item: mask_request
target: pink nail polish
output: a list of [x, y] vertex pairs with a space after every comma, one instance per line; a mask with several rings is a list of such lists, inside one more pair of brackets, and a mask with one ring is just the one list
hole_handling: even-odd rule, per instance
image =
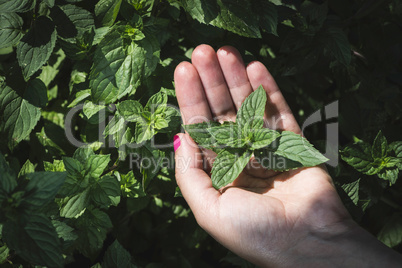
[[181, 143], [180, 140], [179, 136], [177, 134], [176, 136], [175, 134], [173, 143], [174, 147], [174, 151], [176, 152], [176, 151], [179, 147]]

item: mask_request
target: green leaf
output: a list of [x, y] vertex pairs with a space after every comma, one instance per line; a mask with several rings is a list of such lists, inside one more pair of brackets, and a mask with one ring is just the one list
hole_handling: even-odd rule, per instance
[[3, 264], [8, 260], [9, 256], [9, 251], [10, 251], [8, 247], [6, 245], [2, 245], [0, 248], [0, 264]]
[[276, 155], [282, 156], [288, 159], [301, 163], [305, 167], [316, 166], [325, 162], [329, 160], [325, 157], [317, 150], [303, 137], [293, 132], [287, 131], [283, 131], [279, 140], [279, 146], [275, 147], [274, 151]]
[[56, 195], [63, 184], [65, 180], [66, 174], [65, 172], [37, 172], [33, 173], [27, 174], [29, 181], [25, 188], [26, 193], [22, 203], [30, 210], [36, 210], [42, 208], [49, 203], [53, 201]]
[[377, 236], [379, 240], [389, 247], [395, 247], [401, 244], [402, 242], [402, 218], [400, 214], [395, 213], [391, 216], [378, 234]]
[[0, 0], [0, 13], [17, 12], [25, 12], [30, 10], [34, 7], [35, 1], [29, 0], [16, 0], [10, 1], [6, 0], [2, 0], [1, 2]]
[[108, 104], [117, 100], [128, 94], [134, 94], [135, 90], [141, 83], [142, 79], [149, 76], [155, 69], [159, 60], [159, 53], [160, 49], [157, 41], [153, 36], [148, 36], [140, 41], [131, 41], [127, 44], [122, 36], [125, 30], [125, 26], [118, 26], [107, 34], [97, 47], [94, 58], [94, 64], [91, 71], [90, 80], [90, 85], [92, 92], [92, 97], [94, 102], [104, 102]]
[[83, 37], [84, 33], [88, 31], [95, 26], [93, 17], [92, 13], [76, 5], [69, 4], [65, 5], [56, 6], [51, 9], [50, 15], [54, 22], [57, 28], [57, 32], [60, 37], [69, 42], [76, 42], [76, 38], [79, 39]]
[[299, 168], [303, 167], [303, 165], [299, 162], [288, 159], [287, 158], [282, 156], [276, 155], [272, 149], [266, 149], [270, 147], [265, 147], [267, 148], [258, 149], [254, 151], [254, 155], [256, 160], [265, 168], [269, 170], [279, 171], [281, 172]]
[[3, 13], [5, 14], [0, 14], [0, 48], [4, 48], [13, 46], [19, 42], [23, 35], [22, 29], [23, 23], [23, 21], [21, 17], [15, 13]]
[[257, 129], [253, 130], [252, 135], [250, 150], [259, 149], [268, 146], [279, 137], [282, 135], [278, 132], [270, 129], [264, 128], [260, 128], [262, 129]]
[[259, 86], [259, 88], [249, 95], [245, 100], [238, 111], [236, 118], [236, 123], [247, 133], [252, 130], [259, 129], [263, 127], [264, 119], [263, 121], [264, 114], [267, 98], [266, 93], [262, 86]]
[[217, 156], [213, 164], [211, 174], [212, 183], [214, 188], [219, 189], [234, 181], [240, 174], [249, 161], [252, 155], [248, 150], [244, 152], [239, 154], [234, 152], [230, 150], [222, 150]]
[[18, 176], [19, 178], [27, 174], [35, 172], [35, 169], [36, 165], [32, 164], [29, 159], [28, 159], [21, 168], [21, 169], [18, 174]]
[[377, 174], [378, 176], [379, 177], [390, 182], [388, 183], [391, 185], [395, 184], [397, 179], [398, 179], [399, 174], [399, 170], [398, 168], [394, 168], [392, 169], [386, 169]]
[[119, 181], [120, 182], [121, 190], [124, 194], [126, 197], [137, 198], [146, 196], [145, 191], [144, 193], [143, 188], [141, 182], [136, 179], [132, 170], [130, 172], [124, 175], [117, 172], [115, 174]]
[[[99, 124], [99, 123], [104, 121], [106, 116], [106, 110], [106, 106], [102, 104], [96, 104], [88, 100], [86, 100], [83, 107], [83, 113], [86, 117], [88, 121], [89, 122], [93, 124]], [[102, 116], [103, 113], [105, 116]]]
[[389, 146], [389, 148], [393, 150], [396, 156], [396, 157], [401, 158], [402, 158], [402, 141], [395, 141], [397, 142], [392, 142]]
[[0, 172], [1, 176], [0, 183], [0, 200], [5, 196], [10, 193], [16, 188], [17, 184], [17, 182], [15, 176], [10, 168], [7, 163], [3, 155], [0, 152]]
[[65, 168], [69, 175], [70, 176], [74, 178], [80, 178], [83, 176], [84, 170], [83, 164], [78, 160], [73, 158], [67, 157], [63, 157], [63, 161]]
[[259, 15], [258, 16], [259, 26], [266, 32], [275, 35], [277, 35], [278, 13], [275, 5], [268, 1], [252, 1], [251, 3], [253, 7], [253, 12], [254, 12]]
[[352, 54], [349, 42], [347, 37], [343, 30], [340, 28], [328, 28], [325, 33], [326, 39], [326, 43], [328, 51], [340, 62], [345, 65], [349, 65], [351, 61], [352, 55]]
[[218, 4], [220, 7], [220, 12], [217, 18], [211, 21], [210, 24], [215, 26], [232, 32], [242, 36], [254, 38], [261, 38], [261, 34], [259, 30], [258, 23], [256, 16], [252, 13], [251, 8], [251, 3], [247, 1], [235, 0], [217, 0]]
[[53, 163], [52, 163], [45, 161], [43, 162], [45, 171], [57, 172], [61, 172], [66, 171], [64, 164], [65, 163], [61, 160], [54, 160]]
[[383, 136], [382, 131], [379, 131], [373, 143], [372, 150], [372, 155], [373, 159], [377, 159], [377, 158], [381, 159], [385, 157], [387, 155], [388, 145], [386, 138]]
[[378, 173], [379, 169], [372, 164], [374, 160], [372, 157], [371, 146], [364, 142], [359, 142], [352, 145], [345, 147], [345, 149], [341, 151], [341, 158], [347, 163], [357, 170], [368, 175], [372, 175]]
[[360, 180], [362, 179], [359, 179], [351, 183], [344, 184], [343, 183], [342, 188], [350, 198], [352, 202], [356, 205], [358, 204], [359, 200], [359, 192]]
[[51, 55], [55, 46], [56, 40], [56, 30], [54, 24], [50, 19], [46, 17], [41, 16], [36, 19], [32, 28], [24, 36], [21, 40], [17, 46], [17, 56], [18, 62], [22, 70], [23, 74], [25, 78], [29, 78], [45, 64]]
[[239, 125], [233, 122], [225, 122], [219, 126], [211, 127], [206, 129], [211, 135], [211, 139], [212, 144], [218, 144], [224, 147], [239, 148], [243, 148], [247, 142], [247, 141], [243, 136], [242, 130], [240, 129]]
[[106, 136], [110, 135], [119, 134], [126, 129], [125, 128], [126, 123], [124, 118], [118, 113], [116, 113], [112, 119], [109, 122], [105, 129], [103, 134]]
[[112, 26], [119, 12], [122, 0], [100, 0], [95, 6], [95, 14], [98, 20], [102, 26]]
[[136, 128], [135, 131], [135, 137], [136, 143], [141, 143], [145, 141], [149, 140], [154, 136], [156, 132], [154, 127], [150, 124], [152, 123], [144, 118], [143, 117], [143, 121], [141, 121], [137, 122]]
[[63, 258], [61, 252], [60, 242], [53, 226], [48, 218], [39, 214], [33, 214], [31, 215], [23, 216], [14, 221], [9, 221], [4, 224], [3, 231], [3, 238], [9, 248], [16, 251], [18, 255], [29, 263], [51, 267], [63, 267]]
[[76, 218], [81, 216], [84, 212], [86, 209], [89, 203], [89, 189], [87, 189], [82, 192], [78, 194], [71, 197], [68, 197], [63, 200], [64, 205], [62, 207], [60, 211], [60, 216], [68, 218]]
[[121, 245], [116, 239], [108, 248], [106, 251], [104, 259], [102, 265], [103, 268], [112, 268], [116, 267], [123, 268], [132, 268], [136, 267], [132, 264], [131, 260], [131, 256], [129, 252], [123, 247]]
[[4, 122], [4, 131], [8, 133], [9, 147], [12, 148], [29, 135], [34, 127], [35, 127], [41, 116], [39, 108], [36, 107], [30, 103], [26, 100], [20, 97], [14, 90], [7, 86], [0, 91], [0, 100], [3, 100], [0, 107], [3, 115], [2, 119]]
[[147, 103], [144, 108], [145, 111], [148, 111], [152, 113], [153, 114], [159, 114], [164, 112], [166, 108], [167, 100], [167, 96], [166, 94], [162, 92], [159, 92], [150, 97]]
[[213, 121], [208, 121], [210, 122], [195, 123], [197, 124], [182, 125], [185, 130], [199, 146], [206, 148], [210, 148], [216, 146], [216, 143], [213, 143], [213, 141], [211, 138], [212, 136], [208, 128], [221, 125], [217, 122]]
[[61, 238], [65, 241], [73, 241], [77, 239], [78, 237], [76, 233], [74, 232], [74, 228], [71, 227], [64, 222], [56, 220], [51, 220], [52, 224], [54, 227], [59, 238]]
[[193, 18], [199, 21], [199, 22], [208, 24], [218, 16], [219, 12], [219, 8], [216, 1], [212, 0], [191, 0], [187, 1], [182, 1], [182, 3], [185, 9], [192, 17]]
[[143, 108], [141, 104], [137, 101], [133, 100], [125, 100], [117, 105], [117, 109], [119, 113], [126, 121], [133, 122], [138, 122], [142, 117]]
[[90, 195], [92, 200], [95, 204], [101, 208], [107, 208], [111, 205], [116, 206], [120, 201], [121, 190], [120, 189], [120, 185], [116, 178], [112, 176], [103, 176], [92, 186]]
[[93, 155], [89, 156], [84, 166], [85, 173], [89, 175], [94, 178], [99, 178], [102, 174], [105, 169], [108, 165], [110, 161], [110, 156], [109, 154], [107, 155]]
[[78, 250], [86, 256], [93, 258], [102, 247], [107, 234], [108, 229], [113, 227], [109, 217], [106, 213], [96, 209], [93, 210], [87, 210], [82, 216], [78, 218], [75, 225], [76, 227], [78, 236], [77, 245]]
[[46, 107], [47, 103], [48, 103], [47, 88], [45, 84], [39, 79], [33, 79], [28, 82], [27, 87], [24, 93], [24, 99], [25, 99], [31, 104], [37, 107], [42, 108]]

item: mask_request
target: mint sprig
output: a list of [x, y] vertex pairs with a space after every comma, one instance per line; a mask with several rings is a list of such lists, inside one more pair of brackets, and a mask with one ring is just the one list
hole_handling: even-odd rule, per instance
[[225, 122], [221, 124], [217, 122], [213, 121], [187, 125], [183, 126], [193, 139], [200, 146], [207, 149], [211, 149], [218, 153], [213, 165], [211, 175], [213, 185], [217, 190], [234, 181], [240, 174], [249, 162], [253, 155], [263, 167], [277, 171], [285, 171], [302, 167], [311, 167], [329, 161], [305, 139], [299, 135], [289, 131], [285, 131], [281, 132], [263, 127], [264, 123], [264, 114], [267, 98], [264, 88], [261, 86], [248, 96], [238, 111], [236, 118], [236, 122]]

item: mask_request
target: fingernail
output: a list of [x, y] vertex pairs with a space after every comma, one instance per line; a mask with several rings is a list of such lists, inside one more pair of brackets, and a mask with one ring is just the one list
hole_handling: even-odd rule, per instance
[[173, 141], [174, 148], [175, 153], [176, 151], [179, 147], [181, 143], [180, 140], [179, 136], [177, 135], [174, 136], [174, 143]]

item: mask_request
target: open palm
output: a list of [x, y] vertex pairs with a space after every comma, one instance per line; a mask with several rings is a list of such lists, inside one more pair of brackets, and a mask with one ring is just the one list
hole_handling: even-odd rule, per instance
[[[303, 246], [311, 239], [311, 234], [319, 234], [329, 228], [335, 231], [337, 225], [341, 231], [341, 223], [350, 219], [337, 194], [330, 177], [323, 167], [306, 168], [279, 173], [260, 168], [248, 168], [230, 185], [219, 191], [213, 188], [211, 181], [204, 164], [214, 158], [214, 153], [206, 150], [201, 151], [188, 134], [180, 134], [181, 145], [176, 152], [176, 178], [183, 195], [191, 208], [199, 224], [217, 240], [237, 254], [259, 265], [285, 265], [294, 262], [297, 255], [295, 251], [303, 250]], [[175, 73], [175, 82], [177, 97], [185, 124], [211, 120], [224, 121], [235, 120], [236, 113], [247, 96], [261, 84], [267, 92], [268, 104], [265, 113], [265, 121], [276, 128], [300, 133], [300, 129], [274, 80], [264, 65], [259, 62], [253, 62], [245, 67], [238, 51], [231, 47], [224, 47], [216, 52], [208, 45], [202, 45], [193, 50], [192, 63], [184, 62], [177, 66]]]

